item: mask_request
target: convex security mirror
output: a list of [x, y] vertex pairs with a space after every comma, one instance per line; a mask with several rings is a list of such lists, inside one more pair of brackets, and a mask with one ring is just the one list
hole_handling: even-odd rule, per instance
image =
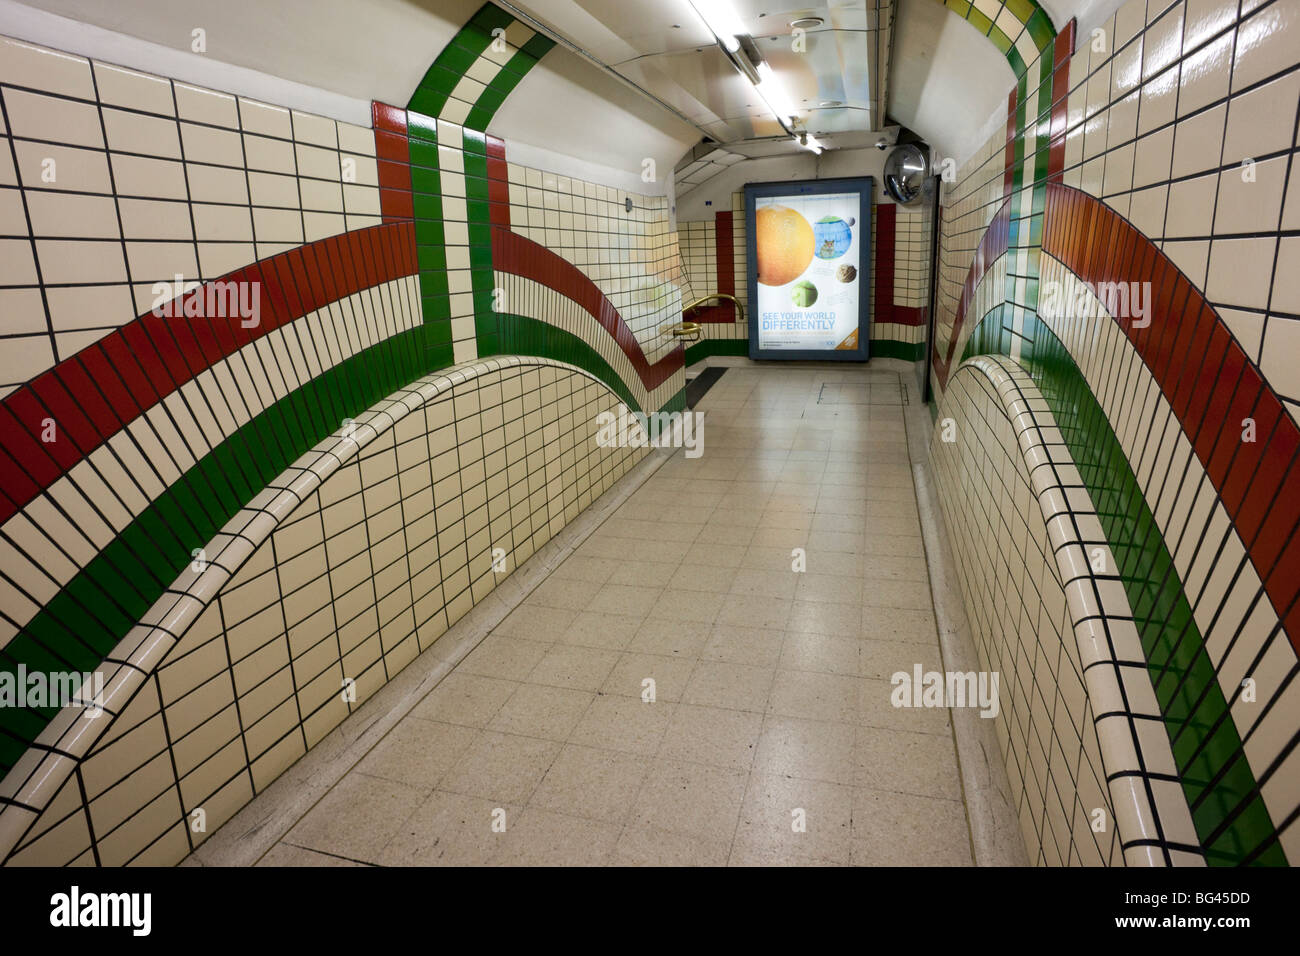
[[925, 154], [914, 144], [896, 146], [886, 159], [883, 174], [884, 186], [890, 197], [900, 204], [911, 204], [921, 195], [927, 177], [928, 165]]

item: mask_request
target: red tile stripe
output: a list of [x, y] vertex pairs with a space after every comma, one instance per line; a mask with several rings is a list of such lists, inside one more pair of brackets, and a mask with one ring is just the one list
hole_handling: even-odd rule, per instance
[[873, 323], [882, 322], [916, 327], [926, 325], [927, 308], [901, 306], [894, 303], [896, 256], [897, 206], [891, 203], [883, 203], [873, 206], [876, 225], [876, 233], [873, 265], [874, 269]]
[[[290, 322], [339, 299], [417, 271], [413, 224], [407, 222], [366, 228], [319, 240], [246, 266], [213, 281], [257, 284], [259, 326], [244, 329], [240, 317], [207, 316], [205, 295], [212, 282], [173, 300], [171, 319], [145, 313], [39, 376], [0, 402], [0, 524], [11, 517], [93, 451], [196, 376], [249, 343]], [[48, 443], [40, 440], [45, 418], [55, 419], [60, 440]], [[187, 318], [185, 308], [198, 312]]]
[[[717, 293], [735, 295], [733, 213], [729, 211], [717, 211], [715, 215], [715, 248], [714, 252], [717, 277]], [[730, 302], [722, 301], [697, 308], [687, 316], [690, 320], [702, 323], [734, 324], [736, 320], [735, 306]]]
[[1077, 21], [1072, 18], [1055, 38], [1053, 48], [1053, 69], [1050, 116], [1050, 136], [1048, 177], [1050, 182], [1061, 182], [1064, 168], [1066, 129], [1068, 118], [1067, 101], [1070, 60], [1073, 52]]
[[407, 115], [404, 109], [372, 101], [372, 119], [375, 138], [381, 213], [384, 223], [413, 220], [413, 193], [411, 177]]
[[891, 203], [881, 203], [873, 207], [875, 222], [874, 288], [873, 305], [873, 322], [893, 322], [893, 295], [895, 275], [895, 260], [897, 207]]
[[916, 327], [925, 326], [927, 317], [927, 309], [923, 307], [907, 307], [894, 304], [891, 308], [891, 316], [889, 321], [901, 325]]
[[[947, 342], [946, 355], [941, 355], [937, 338], [932, 346], [932, 364], [942, 388], [946, 388], [961, 330], [979, 284], [985, 274], [999, 258], [1007, 252], [1009, 240], [1010, 199], [1004, 201], [982, 236], [963, 284], [956, 311], [951, 335]], [[977, 316], [975, 322], [983, 317]]]
[[508, 167], [505, 156], [505, 143], [500, 138], [486, 134], [487, 169], [490, 207], [489, 212], [491, 225], [507, 229], [511, 227]]
[[[1058, 184], [1048, 184], [1042, 248], [1086, 282], [1151, 283], [1150, 325], [1137, 329], [1127, 317], [1115, 318], [1149, 369], [1178, 418], [1236, 528], [1295, 651], [1300, 652], [1300, 534], [1295, 532], [1300, 518], [1300, 429], [1202, 294], [1150, 240], [1108, 206], [1086, 193]], [[1255, 418], [1257, 441], [1241, 442], [1242, 419]]]
[[503, 228], [493, 227], [492, 232], [492, 246], [494, 269], [534, 281], [579, 303], [614, 339], [631, 362], [644, 387], [651, 392], [684, 366], [684, 347], [679, 345], [656, 364], [650, 364], [631, 330], [613, 305], [592, 281], [571, 263], [537, 243]]

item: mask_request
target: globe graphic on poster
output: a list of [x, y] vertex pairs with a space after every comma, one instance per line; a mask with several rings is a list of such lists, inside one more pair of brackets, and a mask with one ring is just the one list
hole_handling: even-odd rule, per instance
[[843, 219], [837, 216], [827, 216], [818, 220], [814, 225], [814, 241], [816, 257], [823, 259], [835, 259], [845, 254], [849, 249], [852, 239], [850, 227]]

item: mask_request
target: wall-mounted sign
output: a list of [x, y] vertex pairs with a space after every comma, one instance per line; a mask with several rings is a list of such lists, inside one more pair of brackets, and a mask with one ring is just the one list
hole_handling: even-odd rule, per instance
[[745, 186], [748, 260], [749, 326], [749, 353], [751, 358], [821, 359], [862, 361], [868, 357], [868, 315], [872, 178], [857, 178], [754, 184]]

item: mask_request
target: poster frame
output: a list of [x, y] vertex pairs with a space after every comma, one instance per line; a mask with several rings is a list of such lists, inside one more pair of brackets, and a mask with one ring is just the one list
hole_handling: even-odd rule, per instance
[[[744, 186], [744, 204], [746, 232], [748, 306], [747, 311], [749, 357], [754, 360], [804, 360], [866, 362], [869, 358], [869, 349], [872, 229], [874, 176], [749, 183]], [[756, 199], [852, 192], [859, 193], [860, 211], [858, 230], [857, 270], [860, 291], [858, 301], [858, 348], [852, 351], [827, 349], [801, 350], [762, 349], [759, 345], [759, 319], [755, 215]]]

